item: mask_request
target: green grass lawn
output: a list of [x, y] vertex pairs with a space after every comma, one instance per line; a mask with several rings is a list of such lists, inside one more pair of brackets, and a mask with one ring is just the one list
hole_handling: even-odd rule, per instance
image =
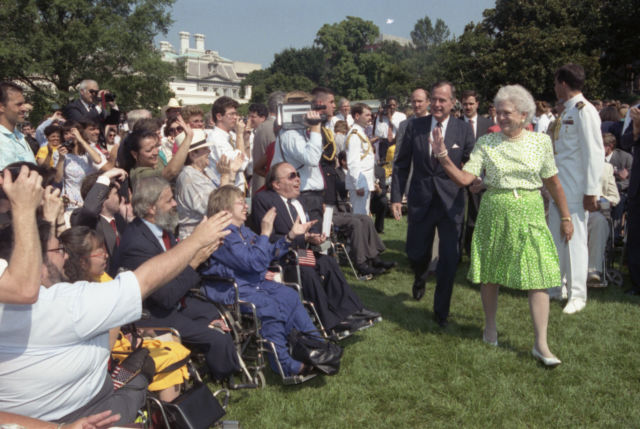
[[233, 391], [226, 420], [238, 420], [244, 428], [365, 428], [488, 427], [504, 428], [607, 427], [640, 427], [640, 318], [638, 314], [640, 299], [623, 295], [624, 288], [590, 289], [587, 309], [573, 316], [563, 315], [561, 303], [552, 301], [549, 325], [549, 343], [552, 350], [564, 363], [551, 371], [532, 359], [533, 334], [526, 293], [504, 289], [500, 295], [498, 314], [499, 348], [494, 348], [482, 342], [483, 315], [478, 288], [466, 283], [467, 263], [461, 263], [453, 293], [449, 328], [442, 330], [432, 320], [433, 279], [428, 283], [425, 298], [417, 303], [411, 296], [412, 277], [404, 251], [406, 223], [387, 219], [383, 238], [387, 247], [385, 258], [399, 261], [399, 267], [392, 272], [368, 282], [358, 282], [344, 269], [347, 276], [367, 307], [382, 312], [384, 321], [341, 342], [345, 349], [339, 374], [332, 377], [319, 377], [298, 386], [283, 386], [277, 376], [267, 369], [267, 387], [260, 390]]

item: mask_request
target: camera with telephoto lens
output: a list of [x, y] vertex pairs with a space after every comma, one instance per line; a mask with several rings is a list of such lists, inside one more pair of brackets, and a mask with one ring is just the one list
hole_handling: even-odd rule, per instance
[[307, 112], [311, 110], [316, 111], [322, 111], [326, 109], [326, 105], [320, 105], [309, 103], [284, 103], [278, 105], [278, 108], [276, 121], [277, 125], [281, 126], [283, 130], [292, 130], [290, 129], [303, 130], [310, 126], [325, 122], [328, 119], [326, 114], [320, 114], [320, 118], [311, 120], [306, 117]]

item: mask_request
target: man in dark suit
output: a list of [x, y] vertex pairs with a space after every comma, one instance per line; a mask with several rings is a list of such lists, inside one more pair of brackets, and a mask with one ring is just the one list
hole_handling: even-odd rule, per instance
[[472, 127], [464, 122], [449, 115], [455, 103], [455, 89], [451, 83], [442, 81], [435, 84], [431, 90], [431, 115], [413, 120], [408, 123], [401, 147], [393, 169], [392, 184], [392, 208], [395, 219], [400, 220], [402, 216], [401, 207], [402, 195], [405, 188], [411, 165], [413, 170], [408, 198], [408, 223], [406, 251], [415, 275], [412, 291], [415, 299], [419, 300], [424, 296], [433, 240], [436, 228], [439, 236], [439, 260], [436, 271], [437, 282], [434, 297], [434, 318], [441, 327], [447, 326], [452, 289], [459, 258], [459, 240], [464, 207], [464, 197], [463, 190], [453, 183], [445, 173], [437, 159], [438, 154], [432, 153], [429, 142], [432, 137], [433, 130], [437, 128], [441, 130], [449, 156], [459, 168], [467, 161], [475, 143]]
[[[300, 272], [304, 298], [314, 303], [325, 329], [339, 333], [343, 331], [353, 331], [361, 328], [366, 324], [381, 317], [379, 313], [365, 309], [360, 299], [349, 285], [334, 258], [314, 252], [315, 266], [300, 266]], [[275, 207], [277, 213], [270, 239], [273, 243], [289, 232], [296, 217], [306, 220], [305, 209], [298, 200], [300, 193], [300, 179], [296, 170], [290, 163], [282, 162], [273, 166], [267, 175], [266, 182], [267, 189], [258, 193], [253, 197], [251, 217], [254, 225], [260, 225], [262, 218], [271, 207]], [[318, 245], [327, 239], [322, 234], [308, 233], [296, 238], [290, 247], [306, 255], [307, 244]]]
[[628, 210], [627, 223], [627, 251], [629, 272], [631, 276], [632, 286], [626, 293], [633, 295], [640, 295], [640, 152], [640, 107], [632, 107], [629, 113], [632, 123], [625, 131], [622, 137], [621, 146], [624, 150], [633, 150], [633, 163], [631, 169], [631, 175], [627, 195], [627, 206]]
[[115, 102], [115, 100], [107, 90], [100, 91], [96, 81], [85, 79], [79, 84], [78, 88], [80, 97], [66, 105], [63, 109], [63, 115], [67, 121], [80, 123], [84, 122], [100, 123], [101, 134], [103, 133], [105, 124], [119, 124], [120, 113]]
[[[479, 98], [475, 90], [467, 90], [462, 93], [461, 97], [463, 110], [463, 120], [471, 126], [474, 132], [474, 136], [476, 141], [481, 137], [488, 133], [488, 129], [493, 125], [493, 121], [489, 118], [483, 117], [477, 114], [479, 102]], [[462, 248], [470, 255], [471, 240], [477, 216], [482, 195], [484, 191], [482, 184], [479, 181], [466, 188], [467, 208], [467, 215], [465, 221]]]
[[[208, 247], [198, 252], [184, 270], [144, 300], [143, 306], [151, 316], [138, 322], [139, 326], [154, 326], [173, 327], [179, 331], [183, 340], [189, 345], [196, 346], [204, 352], [208, 367], [213, 377], [221, 381], [240, 369], [239, 362], [231, 336], [209, 327], [212, 322], [220, 318], [220, 314], [212, 303], [202, 301], [189, 295], [190, 289], [199, 287], [201, 279], [195, 269], [210, 256], [214, 247]], [[116, 251], [114, 264], [110, 274], [114, 275], [117, 268], [135, 269], [149, 259], [164, 252], [177, 244], [173, 232], [178, 222], [178, 216], [170, 185], [164, 178], [156, 177], [139, 179], [132, 203], [134, 212], [137, 217], [128, 225]]]
[[72, 226], [83, 225], [95, 230], [103, 236], [110, 264], [114, 262], [114, 254], [127, 225], [127, 221], [120, 213], [121, 196], [119, 192], [122, 180], [126, 179], [126, 172], [118, 168], [113, 168], [102, 174], [98, 172], [86, 176], [81, 185], [81, 194], [83, 198], [83, 206], [73, 211], [71, 215], [70, 220]]

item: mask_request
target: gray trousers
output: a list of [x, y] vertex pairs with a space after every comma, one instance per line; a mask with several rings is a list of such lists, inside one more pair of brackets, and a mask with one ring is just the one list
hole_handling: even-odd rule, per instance
[[356, 265], [364, 264], [367, 260], [375, 258], [386, 249], [376, 230], [372, 219], [367, 215], [340, 212], [334, 211], [333, 220], [334, 225], [340, 228], [345, 227], [350, 229], [351, 252], [351, 257]]

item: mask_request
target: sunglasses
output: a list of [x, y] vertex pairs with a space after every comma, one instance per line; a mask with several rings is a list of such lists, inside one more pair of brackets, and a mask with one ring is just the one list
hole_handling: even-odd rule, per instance
[[171, 134], [178, 134], [184, 131], [182, 127], [172, 127], [167, 131]]
[[88, 90], [88, 92], [94, 95], [96, 95], [100, 92], [98, 90], [92, 89], [90, 90]]
[[292, 172], [287, 176], [286, 176], [282, 178], [286, 178], [290, 180], [294, 180], [296, 177], [299, 178], [300, 178], [300, 176], [299, 172], [295, 171], [293, 172]]

